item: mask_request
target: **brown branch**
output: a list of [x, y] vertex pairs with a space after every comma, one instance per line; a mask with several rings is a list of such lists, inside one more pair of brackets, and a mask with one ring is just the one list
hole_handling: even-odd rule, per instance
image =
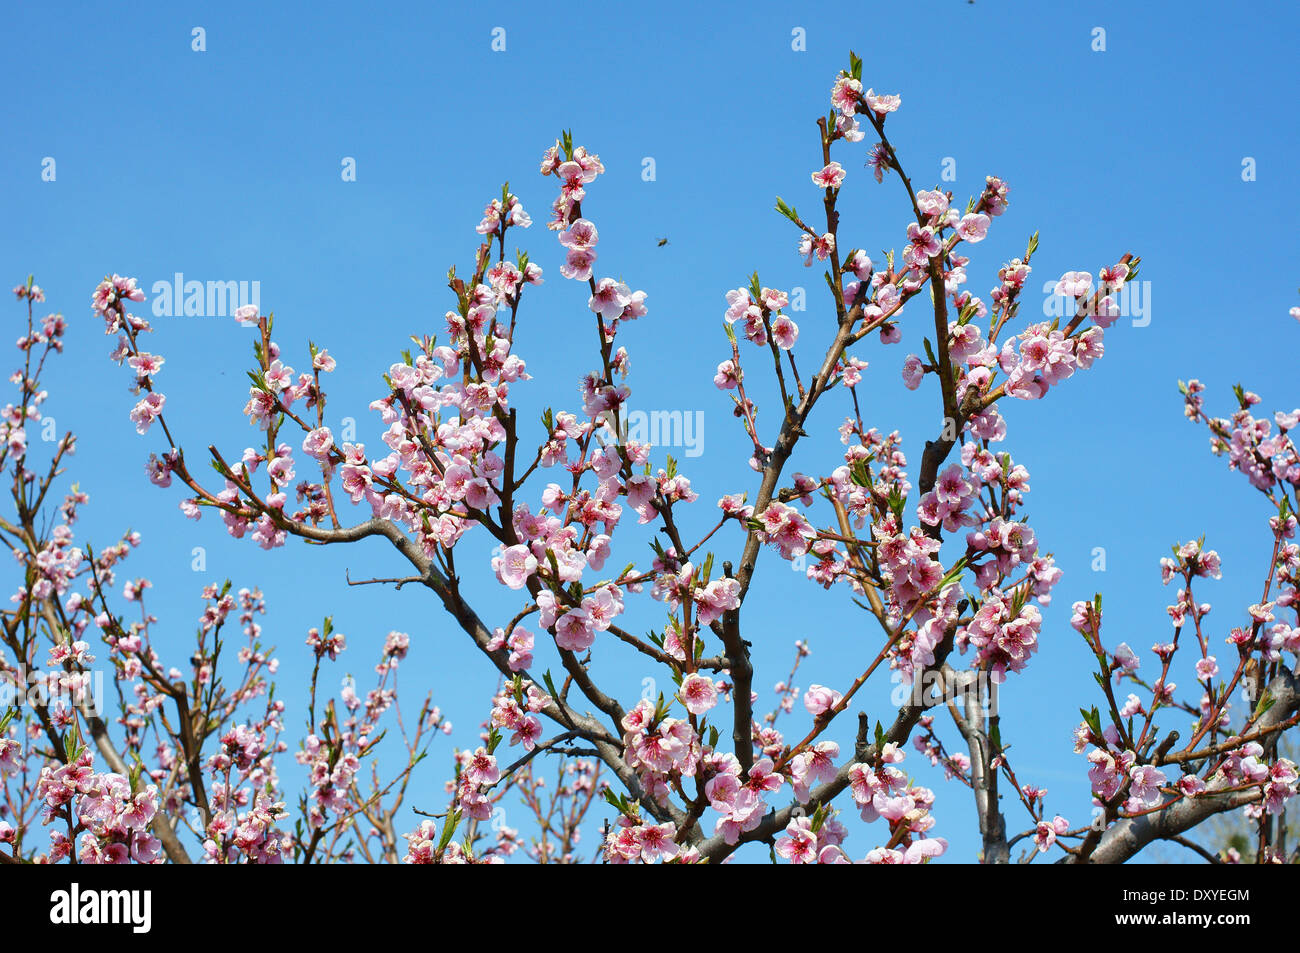
[[[1130, 859], [1146, 846], [1156, 840], [1173, 838], [1198, 825], [1213, 815], [1244, 806], [1260, 798], [1260, 790], [1255, 789], [1218, 794], [1208, 792], [1194, 798], [1184, 797], [1167, 807], [1139, 817], [1120, 819], [1106, 829], [1087, 861], [1094, 863], [1122, 863]], [[1260, 728], [1268, 727], [1286, 720], [1300, 709], [1300, 679], [1293, 673], [1284, 669], [1269, 684], [1267, 689], [1275, 699], [1273, 706], [1259, 719]], [[1277, 736], [1274, 732], [1264, 743], [1266, 753], [1276, 748]], [[1076, 863], [1076, 857], [1069, 856], [1061, 862]]]

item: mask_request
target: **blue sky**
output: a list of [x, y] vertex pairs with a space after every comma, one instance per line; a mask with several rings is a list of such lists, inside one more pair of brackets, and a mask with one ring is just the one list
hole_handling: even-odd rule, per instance
[[[264, 552], [226, 538], [216, 520], [184, 521], [176, 493], [151, 488], [141, 465], [158, 440], [137, 437], [126, 416], [133, 401], [87, 300], [104, 272], [156, 279], [257, 280], [289, 363], [305, 367], [308, 337], [338, 357], [328, 413], [358, 419], [358, 437], [378, 448], [378, 421], [365, 410], [409, 335], [441, 330], [447, 266], [469, 268], [482, 208], [507, 179], [539, 224], [521, 236], [549, 279], [528, 304], [517, 345], [536, 380], [515, 392], [528, 420], [545, 404], [576, 409], [576, 379], [594, 364], [586, 293], [560, 278], [555, 237], [542, 228], [555, 189], [536, 173], [541, 153], [566, 127], [607, 165], [583, 209], [601, 228], [601, 266], [648, 293], [649, 316], [626, 330], [635, 407], [705, 412], [704, 455], [683, 465], [704, 501], [757, 486], [743, 462], [745, 440], [710, 377], [727, 350], [719, 327], [726, 293], [757, 269], [767, 286], [809, 288], [799, 352], [810, 365], [833, 328], [819, 270], [802, 268], [791, 227], [771, 210], [775, 195], [811, 209], [819, 198], [807, 175], [820, 164], [814, 123], [851, 48], [864, 57], [864, 84], [903, 96], [889, 133], [917, 187], [935, 186], [945, 156], [957, 160], [956, 196], [977, 194], [987, 173], [1009, 181], [1011, 206], [973, 256], [967, 288], [986, 298], [999, 266], [1041, 233], [1031, 285], [1140, 253], [1150, 290], [1150, 325], [1116, 324], [1101, 363], [1032, 404], [1003, 401], [1011, 452], [1033, 475], [1027, 509], [1040, 541], [1066, 572], [1046, 617], [1039, 657], [1003, 691], [1003, 734], [1019, 777], [1049, 788], [1048, 807], [1081, 824], [1088, 816], [1085, 762], [1068, 747], [1080, 706], [1096, 701], [1088, 653], [1068, 625], [1070, 602], [1105, 592], [1108, 641], [1145, 650], [1169, 631], [1157, 562], [1172, 543], [1205, 533], [1224, 558], [1224, 579], [1202, 591], [1218, 633], [1238, 623], [1266, 568], [1266, 503], [1208, 453], [1205, 434], [1183, 421], [1176, 380], [1200, 377], [1212, 411], [1227, 411], [1235, 381], [1257, 390], [1270, 410], [1297, 405], [1290, 367], [1265, 357], [1293, 344], [1299, 241], [1286, 216], [1297, 189], [1293, 58], [1298, 12], [1279, 4], [1265, 25], [1205, 3], [1068, 5], [949, 1], [848, 18], [787, 4], [701, 5], [495, 4], [489, 13], [405, 2], [388, 5], [134, 4], [111, 14], [73, 3], [14, 9], [3, 73], [6, 146], [0, 153], [0, 254], [9, 288], [32, 273], [72, 324], [66, 353], [47, 378], [59, 426], [80, 433], [75, 476], [92, 496], [82, 534], [102, 545], [128, 525], [145, 535], [132, 571], [154, 579], [153, 605], [184, 660], [203, 582], [223, 578], [265, 589], [287, 697], [308, 671], [304, 632], [328, 610], [351, 643], [339, 671], [367, 672], [390, 628], [414, 636], [404, 690], [430, 690], [458, 728], [422, 767], [423, 809], [440, 809], [451, 744], [472, 745], [495, 680], [427, 592], [347, 588], [342, 580], [401, 571], [397, 557], [377, 541], [343, 550]], [[839, 591], [826, 594], [768, 555], [746, 607], [762, 693], [785, 674], [796, 637], [813, 645], [798, 682], [843, 686], [879, 648], [879, 634]], [[193, 461], [210, 441], [234, 455], [255, 438], [242, 415], [252, 336], [223, 317], [155, 319], [169, 418]], [[939, 421], [937, 392], [902, 390], [898, 371], [925, 331], [917, 306], [898, 346], [865, 348], [864, 415], [883, 430], [901, 429], [914, 470]], [[870, 250], [902, 246], [908, 205], [896, 180], [877, 186], [862, 165], [868, 143], [836, 147], [849, 176], [841, 201], [841, 242]], [[972, 860], [979, 845], [970, 795], [907, 761], [939, 793], [935, 811], [952, 860]], [[809, 472], [834, 468], [843, 405], [825, 400], [792, 467]], [[891, 715], [884, 681], [860, 698], [875, 719]], [[608, 674], [634, 700], [642, 673], [614, 663]], [[645, 604], [628, 624], [636, 632], [660, 623], [659, 606]], [[630, 532], [613, 562], [642, 558], [641, 538]], [[469, 590], [502, 606], [501, 589], [483, 575]], [[858, 831], [848, 845], [857, 857], [876, 844], [877, 832]], [[190, 572], [192, 547], [207, 548], [207, 573]], [[741, 540], [734, 532], [719, 544], [718, 557], [735, 558]], [[506, 28], [506, 51], [491, 51], [492, 28]], [[711, 526], [712, 505], [699, 506], [692, 527]], [[356, 182], [341, 181], [343, 157], [356, 159]], [[1024, 827], [1024, 811], [1008, 803], [1008, 828]], [[191, 50], [192, 28], [206, 30], [206, 52]], [[1106, 572], [1090, 570], [1096, 546], [1106, 548]], [[56, 181], [41, 181], [44, 158], [56, 160]], [[806, 30], [806, 51], [791, 50], [793, 29]], [[655, 158], [656, 180], [641, 179], [643, 158]], [[1105, 29], [1106, 51], [1092, 50], [1094, 27]], [[1244, 158], [1255, 159], [1256, 181], [1242, 181]]]

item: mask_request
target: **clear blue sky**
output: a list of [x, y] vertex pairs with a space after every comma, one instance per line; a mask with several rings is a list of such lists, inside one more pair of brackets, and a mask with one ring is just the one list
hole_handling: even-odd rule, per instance
[[[87, 302], [98, 278], [114, 271], [142, 279], [257, 280], [289, 363], [303, 368], [308, 336], [338, 357], [330, 416], [358, 418], [360, 436], [375, 449], [379, 430], [366, 408], [409, 334], [441, 330], [447, 265], [468, 268], [482, 208], [507, 179], [539, 224], [522, 236], [549, 279], [526, 310], [518, 346], [536, 380], [517, 394], [527, 408], [576, 406], [575, 381], [593, 362], [585, 294], [559, 277], [555, 237], [542, 228], [555, 189], [536, 173], [540, 153], [566, 127], [608, 167], [583, 209], [601, 228], [601, 267], [648, 292], [649, 317], [626, 329], [636, 407], [705, 411], [705, 454], [684, 464], [704, 500], [691, 525], [704, 528], [721, 493], [754, 488], [740, 431], [710, 377], [727, 352], [719, 327], [725, 294], [757, 269], [767, 286], [807, 286], [813, 306], [799, 318], [804, 365], [832, 329], [818, 271], [801, 267], [790, 226], [770, 210], [776, 194], [811, 208], [818, 197], [807, 174], [820, 164], [813, 124], [851, 47], [864, 57], [864, 85], [903, 95], [890, 134], [918, 188], [937, 184], [943, 157], [957, 159], [956, 195], [976, 194], [990, 172], [1011, 183], [1011, 206], [973, 258], [967, 287], [986, 298], [999, 266], [1041, 231], [1031, 288], [1072, 268], [1093, 271], [1132, 250], [1152, 288], [1150, 326], [1115, 325], [1103, 360], [1033, 405], [1004, 401], [1012, 452], [1033, 474], [1028, 511], [1039, 538], [1065, 571], [1033, 665], [1004, 691], [1003, 735], [1020, 778], [1049, 788], [1048, 807], [1079, 823], [1088, 817], [1085, 761], [1070, 753], [1070, 731], [1096, 696], [1083, 643], [1068, 627], [1069, 603], [1105, 591], [1108, 639], [1145, 650], [1169, 631], [1157, 562], [1171, 543], [1205, 533], [1224, 558], [1224, 579], [1202, 591], [1217, 633], [1239, 622], [1265, 571], [1265, 503], [1207, 452], [1205, 435], [1182, 420], [1177, 378], [1201, 377], [1212, 410], [1224, 410], [1239, 379], [1279, 410], [1297, 405], [1293, 367], [1270, 356], [1294, 345], [1300, 243], [1289, 217], [1297, 191], [1294, 53], [1298, 13], [1283, 3], [1247, 18], [1208, 3], [1078, 5], [950, 0], [861, 13], [783, 4], [497, 4], [482, 13], [423, 4], [128, 4], [109, 11], [69, 3], [12, 9], [3, 64], [5, 147], [0, 152], [0, 255], [8, 288], [32, 273], [72, 324], [66, 353], [49, 376], [54, 417], [80, 434], [75, 476], [92, 496], [82, 533], [103, 545], [128, 524], [145, 535], [133, 572], [154, 578], [153, 604], [183, 661], [204, 581], [226, 577], [267, 591], [267, 636], [280, 646], [285, 698], [308, 670], [304, 633], [328, 609], [351, 644], [339, 671], [368, 672], [388, 629], [413, 634], [404, 690], [429, 688], [458, 728], [422, 767], [423, 809], [440, 809], [451, 744], [471, 745], [494, 683], [492, 673], [425, 592], [348, 589], [342, 579], [401, 571], [397, 557], [378, 542], [349, 549], [265, 552], [227, 539], [217, 520], [184, 521], [176, 493], [151, 488], [141, 466], [159, 440], [138, 438], [126, 418], [133, 399]], [[801, 637], [814, 648], [798, 680], [843, 686], [879, 648], [879, 634], [838, 590], [828, 595], [767, 556], [746, 607], [764, 701]], [[241, 415], [252, 336], [225, 318], [155, 319], [168, 415], [193, 461], [210, 441], [235, 454], [255, 438]], [[871, 425], [903, 431], [914, 472], [939, 415], [933, 388], [904, 392], [898, 370], [923, 333], [913, 319], [900, 346], [870, 346], [863, 408]], [[840, 240], [870, 250], [902, 246], [907, 204], [895, 180], [878, 187], [862, 167], [866, 143], [836, 153], [848, 170]], [[978, 845], [971, 798], [909, 757], [908, 765], [939, 793], [935, 811], [954, 860], [972, 860]], [[793, 469], [829, 471], [835, 464], [841, 406], [825, 401]], [[874, 718], [889, 718], [887, 683], [863, 699]], [[640, 672], [617, 666], [612, 676], [634, 699]], [[630, 619], [634, 632], [659, 623], [658, 605]], [[847, 846], [860, 858], [878, 836], [858, 831]], [[207, 547], [208, 573], [189, 571], [192, 547]], [[471, 589], [504, 605], [498, 585], [481, 581]], [[1107, 572], [1089, 570], [1095, 546], [1107, 549]], [[341, 182], [340, 162], [356, 159], [357, 182]], [[205, 28], [207, 52], [191, 51], [192, 28]], [[1243, 157], [1256, 159], [1258, 181], [1242, 182]], [[807, 29], [807, 51], [791, 50], [793, 28]], [[41, 181], [43, 158], [56, 159], [57, 181]], [[1106, 52], [1091, 50], [1093, 27], [1106, 29]], [[1023, 828], [1024, 811], [1007, 804], [1009, 829]], [[496, 26], [506, 28], [506, 52], [489, 48]], [[657, 181], [640, 178], [645, 156], [656, 159]], [[615, 552], [618, 565], [643, 555], [639, 545]], [[734, 558], [740, 539], [733, 532], [718, 554]]]

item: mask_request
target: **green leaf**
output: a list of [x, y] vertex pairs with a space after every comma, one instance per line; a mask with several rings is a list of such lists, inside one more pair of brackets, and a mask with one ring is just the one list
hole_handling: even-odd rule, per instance
[[1094, 706], [1089, 710], [1079, 709], [1085, 723], [1093, 734], [1098, 738], [1103, 737], [1100, 722], [1100, 716], [1097, 708]]
[[896, 486], [891, 488], [888, 501], [891, 511], [894, 515], [900, 526], [903, 524], [903, 511], [906, 500]]
[[652, 720], [654, 723], [658, 723], [669, 714], [671, 705], [661, 691], [658, 696]]
[[446, 817], [437, 848], [440, 852], [449, 844], [461, 818], [460, 810], [454, 810]]
[[969, 556], [963, 555], [955, 562], [946, 575], [951, 576], [959, 575], [969, 564]]
[[1253, 717], [1257, 718], [1261, 716], [1275, 705], [1277, 698], [1270, 692], [1266, 689], [1262, 694], [1257, 704]]

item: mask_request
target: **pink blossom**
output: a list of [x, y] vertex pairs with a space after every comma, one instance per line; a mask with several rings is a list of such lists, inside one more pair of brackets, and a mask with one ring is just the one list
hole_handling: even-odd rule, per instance
[[465, 777], [472, 784], [488, 786], [495, 784], [500, 778], [500, 771], [495, 756], [488, 754], [484, 747], [479, 747], [475, 751], [465, 771]]
[[561, 245], [570, 250], [588, 249], [598, 244], [598, 232], [596, 226], [591, 221], [584, 219], [578, 219], [570, 224], [568, 228], [559, 234], [558, 239]]
[[717, 689], [711, 678], [696, 673], [690, 673], [683, 679], [679, 693], [684, 705], [692, 715], [700, 716], [717, 705]]
[[784, 314], [780, 314], [771, 320], [770, 324], [773, 341], [782, 349], [789, 350], [793, 347], [798, 337], [799, 330], [795, 322]]
[[904, 852], [903, 864], [923, 864], [934, 858], [942, 855], [947, 850], [948, 844], [946, 838], [921, 838], [912, 842]]
[[941, 218], [949, 209], [949, 200], [946, 194], [938, 190], [921, 190], [916, 193], [917, 206], [923, 214], [934, 220]]
[[329, 459], [330, 452], [333, 447], [333, 437], [329, 427], [320, 427], [310, 431], [303, 440], [302, 447], [303, 452], [317, 460], [324, 461]]
[[910, 390], [916, 390], [919, 386], [925, 372], [923, 363], [919, 356], [910, 353], [904, 361], [902, 374], [905, 386]]
[[584, 651], [593, 643], [595, 635], [587, 610], [579, 608], [567, 612], [558, 618], [555, 624], [556, 643], [562, 649], [573, 651]]
[[1165, 784], [1167, 780], [1163, 772], [1151, 765], [1136, 765], [1130, 771], [1131, 784], [1130, 789], [1130, 797], [1145, 807], [1153, 807], [1160, 803], [1161, 799], [1160, 785]]
[[958, 235], [965, 241], [973, 244], [982, 241], [987, 235], [991, 219], [987, 215], [980, 213], [968, 213], [961, 218], [955, 229]]
[[717, 372], [714, 377], [714, 384], [720, 389], [735, 389], [740, 379], [734, 360], [729, 359], [717, 365]]
[[148, 394], [136, 404], [130, 413], [130, 418], [136, 425], [137, 432], [143, 434], [147, 432], [154, 421], [161, 416], [165, 401], [165, 396], [157, 392], [153, 392]]
[[838, 162], [831, 162], [822, 169], [812, 173], [812, 180], [814, 184], [822, 188], [831, 189], [839, 189], [845, 177], [845, 171]]
[[1046, 852], [1055, 842], [1058, 836], [1065, 834], [1069, 829], [1068, 822], [1058, 814], [1051, 822], [1041, 821], [1037, 824], [1034, 839], [1040, 853]]
[[595, 290], [589, 301], [589, 308], [598, 313], [607, 320], [619, 317], [632, 301], [630, 289], [626, 285], [609, 278], [602, 278], [596, 284]]
[[700, 625], [710, 625], [726, 611], [739, 608], [740, 583], [736, 579], [723, 578], [713, 580], [706, 586], [694, 591], [693, 596], [697, 609], [697, 618]]
[[1090, 293], [1092, 286], [1092, 277], [1088, 272], [1072, 271], [1065, 273], [1055, 286], [1055, 293], [1060, 296], [1079, 298]]
[[501, 556], [493, 559], [493, 568], [501, 582], [512, 589], [522, 589], [529, 578], [538, 570], [538, 560], [525, 545], [514, 545], [503, 550]]
[[813, 684], [804, 695], [803, 702], [806, 709], [815, 717], [821, 716], [837, 705], [838, 705], [842, 697], [840, 693], [824, 686]]
[[875, 94], [873, 89], [869, 89], [862, 97], [870, 109], [883, 119], [889, 113], [896, 111], [901, 105], [901, 97], [897, 95]]
[[143, 379], [157, 373], [165, 362], [165, 359], [161, 356], [144, 352], [140, 352], [127, 360], [127, 364], [136, 372], [138, 378]]

